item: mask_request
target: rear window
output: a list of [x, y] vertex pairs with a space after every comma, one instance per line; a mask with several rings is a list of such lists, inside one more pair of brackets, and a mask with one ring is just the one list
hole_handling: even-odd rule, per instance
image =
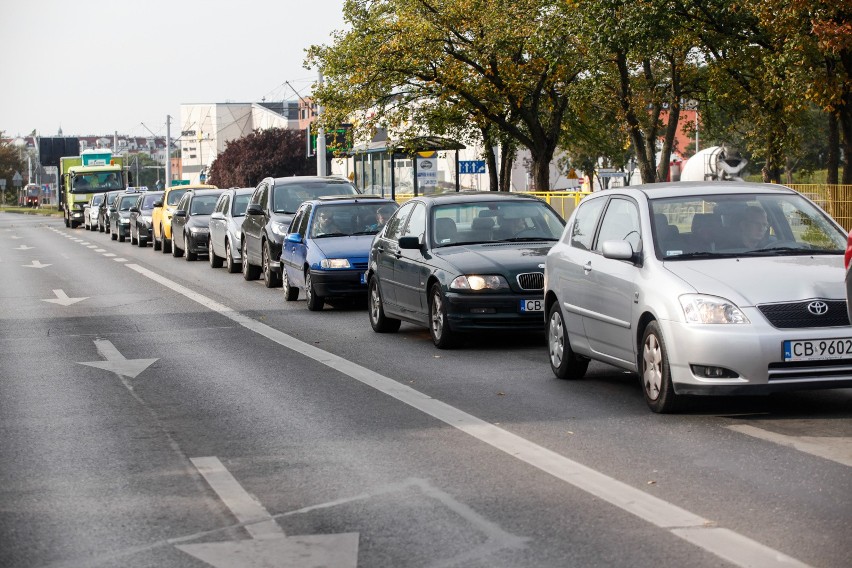
[[274, 187], [272, 206], [274, 213], [295, 213], [303, 202], [321, 197], [343, 195], [357, 195], [358, 191], [354, 185], [344, 182], [327, 182], [320, 181], [307, 183], [292, 183]]

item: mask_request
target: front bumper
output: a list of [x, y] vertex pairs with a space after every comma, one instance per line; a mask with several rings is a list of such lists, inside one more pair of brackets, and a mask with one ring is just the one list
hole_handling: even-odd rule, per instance
[[[331, 271], [320, 271], [310, 270], [312, 283], [317, 295], [324, 297], [335, 297], [367, 295], [367, 284], [361, 281], [366, 270], [358, 270], [340, 269]], [[278, 264], [279, 271], [282, 265]]]
[[[768, 324], [756, 308], [742, 309], [752, 324], [697, 325], [665, 320], [659, 320], [666, 346], [674, 389], [677, 394], [717, 395], [738, 394], [764, 394], [782, 391], [852, 387], [852, 359], [828, 361], [784, 362], [784, 342], [790, 340], [808, 340], [852, 338], [852, 327], [777, 329]], [[733, 378], [709, 378], [693, 373], [693, 365], [724, 368], [734, 372], [737, 376]]]
[[208, 247], [209, 233], [190, 233], [186, 239], [187, 252], [206, 254], [208, 251]]
[[446, 294], [447, 316], [451, 329], [459, 332], [485, 330], [526, 331], [543, 331], [545, 322], [544, 311], [521, 312], [522, 300], [539, 300], [542, 307], [544, 303], [542, 292], [533, 292], [526, 294], [509, 293], [505, 294], [480, 294], [468, 293], [462, 294], [451, 292]]

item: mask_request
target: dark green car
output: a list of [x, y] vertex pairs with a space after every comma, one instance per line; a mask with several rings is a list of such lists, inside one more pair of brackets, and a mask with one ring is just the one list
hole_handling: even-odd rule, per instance
[[429, 328], [434, 344], [440, 348], [452, 347], [461, 333], [489, 330], [542, 331], [544, 326], [543, 297], [545, 256], [564, 231], [564, 220], [544, 201], [528, 195], [490, 192], [454, 192], [419, 197], [406, 201], [372, 242], [368, 271], [369, 319], [375, 332], [395, 332], [403, 321]]

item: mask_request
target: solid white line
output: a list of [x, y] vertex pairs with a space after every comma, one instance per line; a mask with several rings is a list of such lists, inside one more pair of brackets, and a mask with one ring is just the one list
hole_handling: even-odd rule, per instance
[[202, 457], [198, 458], [190, 458], [192, 462], [211, 487], [253, 538], [257, 539], [282, 538], [286, 536], [284, 532], [263, 506], [250, 495], [216, 457]]
[[845, 465], [852, 467], [852, 437], [835, 437], [791, 436], [769, 431], [750, 425], [743, 424], [727, 426], [730, 429], [760, 439], [788, 447]]
[[718, 529], [715, 523], [556, 453], [373, 371], [292, 337], [265, 324], [259, 322], [148, 269], [135, 264], [126, 264], [129, 268], [267, 338], [272, 341], [334, 369], [405, 403], [498, 449], [630, 513], [738, 566], [807, 566], [798, 560], [731, 531]]

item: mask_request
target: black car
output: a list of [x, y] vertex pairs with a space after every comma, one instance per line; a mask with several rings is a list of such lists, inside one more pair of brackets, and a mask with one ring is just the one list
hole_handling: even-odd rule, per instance
[[140, 195], [136, 203], [130, 210], [130, 240], [131, 244], [138, 244], [139, 247], [146, 247], [148, 242], [152, 241], [152, 221], [151, 217], [154, 204], [163, 198], [163, 191], [153, 191], [151, 192], [145, 192]]
[[110, 217], [116, 198], [123, 192], [119, 191], [111, 191], [106, 193], [104, 198], [99, 206], [97, 223], [99, 231], [108, 233], [109, 235], [111, 230], [110, 223]]
[[130, 237], [130, 220], [131, 208], [135, 205], [139, 198], [139, 193], [134, 191], [126, 191], [118, 194], [113, 205], [109, 210], [109, 224], [111, 231], [111, 239], [123, 242]]
[[506, 193], [473, 192], [469, 193], [448, 193], [417, 197], [405, 203], [388, 222], [372, 243], [368, 272], [369, 321], [375, 332], [395, 332], [402, 320], [428, 328], [436, 347], [447, 348], [455, 344], [460, 332], [497, 330], [542, 332], [544, 328], [543, 295], [545, 257], [561, 236], [565, 221], [545, 202], [531, 196]]
[[180, 257], [185, 255], [186, 261], [193, 261], [197, 259], [197, 254], [208, 254], [209, 225], [210, 217], [214, 211], [218, 200], [223, 190], [203, 190], [189, 189], [182, 197], [178, 203], [172, 219], [172, 253], [174, 257]]
[[279, 260], [283, 241], [291, 221], [300, 205], [305, 201], [327, 196], [346, 195], [358, 195], [359, 192], [353, 184], [341, 178], [309, 176], [293, 176], [295, 177], [266, 178], [259, 183], [251, 197], [242, 226], [241, 232], [243, 275], [246, 280], [255, 280], [263, 273], [265, 286], [271, 288], [282, 284]]

